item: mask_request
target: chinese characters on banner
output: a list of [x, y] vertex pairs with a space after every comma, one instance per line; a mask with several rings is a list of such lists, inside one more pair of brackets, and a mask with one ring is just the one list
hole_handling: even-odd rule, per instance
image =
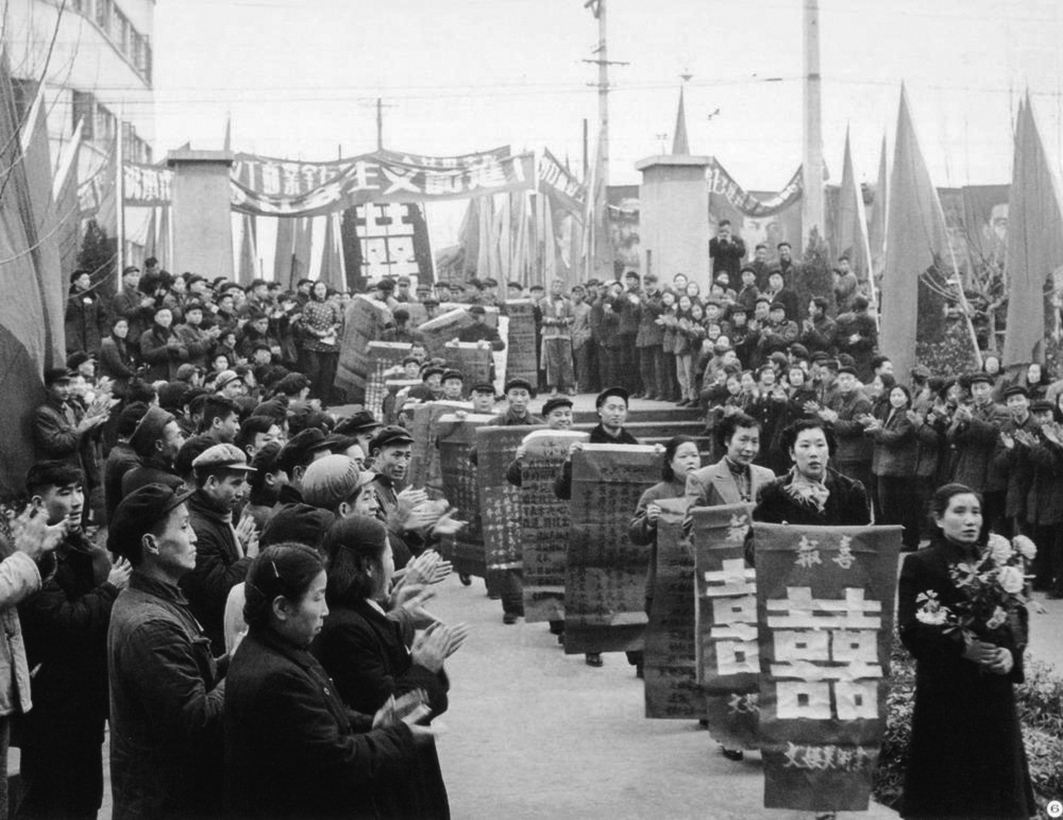
[[346, 393], [348, 401], [359, 403], [364, 402], [366, 383], [370, 371], [369, 342], [379, 338], [386, 324], [391, 321], [391, 313], [385, 304], [363, 295], [355, 295], [346, 310], [343, 336], [340, 346], [335, 384], [336, 388]]
[[477, 469], [470, 461], [469, 456], [476, 439], [476, 429], [486, 424], [492, 417], [485, 415], [469, 414], [462, 416], [446, 414], [438, 418], [438, 446], [444, 496], [456, 510], [453, 517], [468, 523], [455, 534], [443, 537], [440, 554], [452, 561], [454, 572], [484, 577], [486, 573], [484, 545], [477, 476]]
[[126, 204], [149, 207], [164, 206], [172, 203], [172, 191], [173, 171], [168, 168], [145, 164], [125, 163], [123, 169], [123, 185]]
[[[437, 401], [423, 404], [415, 404], [412, 409], [412, 419], [408, 424], [408, 428], [415, 440], [413, 445], [411, 461], [408, 471], [408, 485], [426, 489], [431, 498], [439, 498], [444, 496], [444, 488], [440, 462], [440, 451], [437, 445], [439, 433], [439, 421], [442, 416], [460, 411], [469, 412], [472, 404], [465, 402]], [[409, 416], [408, 408], [404, 407], [403, 415]]]
[[646, 591], [653, 597], [645, 639], [644, 671], [645, 691], [645, 717], [650, 718], [675, 719], [701, 719], [705, 714], [704, 701], [697, 683], [695, 637], [694, 560], [689, 539], [684, 536], [683, 526], [687, 505], [686, 499], [663, 499], [656, 502], [662, 511], [656, 525], [656, 575], [653, 589]]
[[556, 497], [553, 486], [572, 443], [587, 440], [588, 433], [573, 431], [538, 430], [528, 434], [524, 440], [525, 454], [521, 464], [522, 481], [520, 490], [521, 538], [523, 550], [525, 621], [530, 622], [562, 620], [564, 616], [566, 553], [570, 530], [569, 502]]
[[821, 812], [866, 810], [885, 723], [890, 644], [893, 625], [900, 527], [798, 527], [757, 523], [753, 525], [757, 574], [757, 612], [760, 642], [760, 739], [765, 775], [765, 807]]
[[642, 492], [659, 480], [661, 458], [652, 446], [588, 444], [572, 458], [571, 526], [565, 587], [565, 654], [640, 650], [643, 646], [643, 634], [647, 620], [644, 601], [647, 558], [645, 548], [633, 545], [628, 538], [628, 527]]
[[716, 740], [729, 749], [757, 748], [759, 680], [760, 669], [756, 604], [756, 573], [745, 561], [744, 544], [750, 521], [748, 504], [692, 508], [696, 595], [695, 621], [698, 682], [704, 692], [709, 731]]
[[368, 360], [364, 407], [371, 412], [376, 419], [381, 419], [383, 402], [388, 393], [385, 383], [386, 373], [397, 365], [401, 366], [403, 360], [412, 349], [412, 345], [408, 343], [370, 341], [367, 346], [367, 356]]
[[520, 488], [509, 483], [506, 476], [508, 468], [515, 457], [517, 448], [530, 430], [525, 426], [481, 427], [476, 433], [477, 472], [480, 496], [480, 506], [486, 565], [489, 570], [522, 569], [521, 533], [521, 497]]
[[506, 302], [506, 312], [509, 319], [506, 355], [506, 372], [508, 378], [525, 378], [533, 384], [537, 383], [538, 377], [537, 351], [535, 341], [535, 331], [534, 308], [531, 300], [517, 300]]

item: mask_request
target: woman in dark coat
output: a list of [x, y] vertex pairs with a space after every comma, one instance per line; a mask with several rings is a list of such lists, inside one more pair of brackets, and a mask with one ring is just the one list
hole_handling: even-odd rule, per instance
[[957, 633], [945, 633], [943, 625], [921, 621], [919, 595], [932, 590], [944, 606], [956, 605], [963, 597], [949, 577], [949, 566], [979, 558], [984, 547], [978, 540], [982, 525], [981, 498], [965, 485], [951, 484], [941, 487], [931, 500], [932, 517], [938, 528], [929, 546], [905, 558], [899, 584], [898, 622], [901, 639], [916, 660], [916, 697], [902, 811], [904, 818], [977, 817], [1028, 818], [1038, 813], [1032, 792], [1012, 685], [1022, 682], [1023, 627], [1014, 630], [1007, 624], [968, 643]]
[[123, 316], [117, 316], [114, 321], [111, 332], [101, 343], [99, 361], [100, 375], [112, 379], [114, 383], [114, 396], [125, 397], [129, 379], [136, 375], [136, 368], [131, 349], [128, 344], [129, 320]]
[[101, 338], [105, 332], [106, 312], [104, 305], [92, 288], [91, 276], [88, 272], [78, 270], [71, 275], [71, 285], [65, 311], [65, 336], [67, 354], [82, 351], [95, 355], [100, 349]]
[[226, 804], [231, 816], [284, 818], [311, 817], [381, 818], [377, 797], [400, 786], [415, 762], [415, 743], [430, 737], [430, 730], [390, 719], [374, 730], [370, 716], [353, 714], [340, 700], [334, 684], [308, 649], [329, 610], [326, 603], [326, 572], [316, 551], [298, 544], [280, 544], [264, 549], [248, 569], [244, 615], [250, 631], [233, 656], [227, 677], [224, 710]]
[[906, 387], [894, 384], [884, 395], [885, 404], [880, 406], [871, 425], [865, 428], [865, 434], [873, 439], [872, 473], [876, 478], [876, 489], [881, 520], [876, 523], [904, 525], [903, 544], [905, 551], [916, 550], [919, 544], [919, 522], [920, 500], [916, 492], [917, 484], [914, 479], [919, 459], [919, 443], [913, 423], [908, 414], [911, 404], [910, 393]]
[[167, 307], [160, 307], [155, 310], [152, 327], [142, 334], [139, 344], [142, 359], [150, 366], [147, 377], [147, 381], [170, 381], [175, 379], [177, 371], [181, 364], [188, 361], [189, 356], [187, 347], [183, 344], [172, 327], [173, 319], [172, 311]]
[[[753, 521], [815, 526], [843, 526], [870, 524], [870, 510], [867, 493], [862, 483], [844, 476], [829, 467], [829, 458], [834, 449], [834, 439], [828, 425], [817, 419], [799, 420], [785, 429], [781, 439], [781, 447], [788, 453], [794, 466], [788, 473], [763, 487], [753, 514]], [[751, 542], [747, 542], [747, 554]]]
[[[368, 714], [377, 712], [391, 698], [416, 690], [423, 690], [430, 711], [423, 723], [447, 710], [449, 683], [443, 667], [444, 660], [461, 646], [466, 634], [464, 626], [449, 627], [438, 625], [414, 641], [414, 629], [425, 625], [413, 623], [403, 608], [390, 618], [384, 609], [395, 569], [386, 526], [374, 518], [356, 515], [334, 522], [322, 544], [330, 562], [327, 595], [331, 615], [314, 644], [313, 652], [336, 683], [337, 693], [347, 707]], [[383, 817], [449, 818], [449, 804], [434, 744], [417, 748], [416, 764], [410, 767], [400, 787], [378, 795], [377, 807]]]
[[[645, 609], [648, 616], [651, 609], [656, 578], [657, 558], [657, 523], [662, 511], [658, 502], [662, 500], [682, 500], [685, 496], [687, 475], [700, 467], [700, 455], [696, 441], [688, 436], [675, 436], [666, 443], [662, 468], [662, 480], [644, 491], [640, 498], [633, 518], [629, 526], [629, 537], [632, 543], [639, 546], [650, 546], [645, 591]], [[642, 668], [641, 659], [637, 666], [640, 677]]]

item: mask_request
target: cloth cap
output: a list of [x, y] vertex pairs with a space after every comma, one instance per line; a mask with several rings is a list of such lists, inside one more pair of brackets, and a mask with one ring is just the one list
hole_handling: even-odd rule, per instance
[[629, 395], [628, 391], [620, 387], [611, 387], [604, 390], [598, 394], [595, 404], [596, 408], [600, 408], [610, 396], [617, 396], [623, 399], [627, 404], [629, 401]]
[[457, 379], [464, 382], [464, 375], [460, 371], [453, 369], [447, 369], [442, 375], [441, 381], [446, 381], [452, 379]]
[[254, 468], [248, 465], [245, 453], [233, 444], [221, 443], [210, 447], [193, 460], [192, 466], [197, 472], [217, 468], [224, 468], [237, 471], [254, 471]]
[[468, 313], [476, 315], [482, 315], [486, 314], [486, 309], [481, 305], [473, 305], [468, 308]]
[[917, 365], [911, 369], [911, 376], [915, 378], [925, 379], [929, 379], [932, 375], [930, 370], [924, 365]]
[[486, 382], [478, 382], [473, 384], [470, 393], [488, 393], [494, 396], [495, 394], [495, 389], [493, 384]]
[[275, 544], [293, 542], [313, 547], [319, 544], [324, 534], [337, 518], [331, 511], [304, 503], [295, 503], [281, 506], [265, 526], [261, 534], [259, 542], [260, 550]]
[[1055, 409], [1052, 402], [1045, 399], [1039, 399], [1032, 402], [1030, 406], [1031, 412], [1052, 412], [1054, 415]]
[[290, 475], [293, 468], [302, 464], [311, 453], [328, 447], [326, 435], [320, 428], [311, 427], [301, 431], [290, 439], [284, 446], [278, 456], [278, 465]]
[[193, 494], [193, 490], [185, 490], [179, 480], [175, 479], [175, 487], [160, 483], [152, 483], [139, 488], [128, 494], [118, 505], [109, 523], [107, 546], [110, 551], [120, 556], [136, 551], [129, 548], [173, 510], [182, 504]]
[[331, 509], [351, 496], [359, 484], [360, 472], [352, 459], [344, 455], [329, 454], [318, 459], [307, 467], [301, 483], [301, 493], [305, 502], [314, 506]]
[[548, 399], [544, 404], [541, 411], [541, 415], [545, 417], [555, 409], [562, 407], [572, 407], [573, 403], [571, 399], [559, 396]]
[[142, 456], [148, 456], [153, 448], [154, 442], [160, 438], [166, 425], [170, 422], [175, 420], [175, 415], [157, 406], [152, 406], [142, 418], [130, 438], [130, 445], [137, 454]]
[[414, 439], [408, 430], [399, 426], [393, 425], [382, 428], [374, 437], [370, 443], [370, 450], [373, 451], [387, 446], [407, 444], [412, 444]]
[[858, 375], [856, 370], [853, 366], [849, 365], [842, 365], [837, 369], [838, 375], [846, 374], [847, 373], [852, 375], [855, 377]]
[[989, 384], [993, 384], [995, 378], [984, 372], [976, 372], [967, 376], [967, 381], [970, 386], [978, 382], [984, 382]]
[[344, 419], [338, 423], [335, 429], [335, 433], [342, 435], [349, 436], [375, 429], [382, 426], [381, 422], [377, 421], [372, 413], [367, 410], [358, 410], [349, 417]]
[[1009, 397], [1013, 395], [1020, 395], [1029, 398], [1029, 392], [1023, 385], [1012, 385], [1003, 391], [1003, 398], [1007, 399]]
[[531, 383], [526, 379], [519, 377], [508, 379], [504, 386], [504, 392], [507, 393], [512, 389], [516, 388], [521, 389], [526, 389], [530, 394], [533, 390]]
[[73, 374], [65, 368], [52, 368], [44, 372], [44, 382], [46, 386], [50, 386], [59, 382], [70, 381]]
[[220, 391], [222, 389], [228, 384], [240, 378], [239, 374], [232, 370], [226, 370], [219, 373], [215, 380], [215, 388]]
[[186, 363], [179, 366], [176, 372], [176, 380], [183, 381], [188, 381], [195, 376], [195, 375], [200, 368], [193, 364]]

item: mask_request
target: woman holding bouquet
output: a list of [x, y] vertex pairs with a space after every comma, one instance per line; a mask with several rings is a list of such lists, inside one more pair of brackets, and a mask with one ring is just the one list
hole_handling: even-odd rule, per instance
[[[906, 818], [976, 817], [1027, 818], [1037, 814], [1015, 704], [1013, 684], [1021, 682], [1026, 613], [1021, 604], [1022, 562], [1003, 538], [988, 546], [979, 541], [983, 515], [980, 495], [962, 484], [948, 484], [937, 490], [931, 501], [931, 516], [938, 529], [928, 547], [906, 556], [899, 584], [898, 625], [903, 643], [916, 659], [916, 699], [901, 815]], [[989, 567], [988, 560], [997, 564], [990, 592], [970, 599], [965, 591], [973, 586], [958, 587], [954, 569], [962, 564], [977, 568], [981, 575]], [[984, 605], [990, 594], [1005, 605]]]

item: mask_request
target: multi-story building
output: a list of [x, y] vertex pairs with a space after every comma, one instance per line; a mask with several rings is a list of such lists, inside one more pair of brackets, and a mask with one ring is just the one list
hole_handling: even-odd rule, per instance
[[[126, 161], [153, 162], [154, 122], [153, 62], [152, 42], [155, 0], [36, 0], [9, 0], [4, 5], [3, 35], [21, 109], [30, 106], [43, 77], [53, 163], [80, 120], [84, 122], [79, 178], [82, 183], [99, 173], [109, 173], [118, 125], [122, 121], [123, 153]], [[134, 258], [138, 256], [136, 245], [143, 242], [146, 220], [132, 208], [127, 213], [127, 247]]]

